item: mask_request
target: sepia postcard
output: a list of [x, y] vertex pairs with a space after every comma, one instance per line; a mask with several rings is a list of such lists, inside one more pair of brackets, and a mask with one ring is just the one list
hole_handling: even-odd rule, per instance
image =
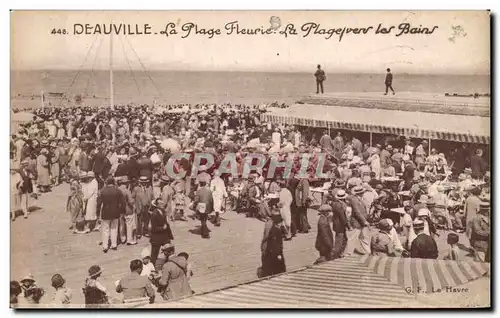
[[491, 160], [490, 11], [11, 11], [10, 186], [10, 307], [16, 310], [27, 308], [373, 308], [490, 308], [491, 221], [490, 216]]

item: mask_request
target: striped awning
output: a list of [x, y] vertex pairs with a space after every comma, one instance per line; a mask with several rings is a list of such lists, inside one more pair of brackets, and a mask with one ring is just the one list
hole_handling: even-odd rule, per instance
[[341, 308], [355, 308], [394, 307], [414, 299], [414, 298], [397, 285], [380, 276], [367, 267], [362, 265], [358, 256], [351, 256], [345, 258], [311, 267], [246, 284], [213, 292], [198, 295], [167, 303], [165, 307], [188, 308], [291, 308], [295, 307], [304, 308], [322, 308], [326, 307]]
[[416, 112], [363, 108], [355, 108], [335, 106], [326, 106], [306, 104], [296, 104], [287, 109], [275, 109], [262, 115], [262, 119], [274, 123], [314, 127], [348, 130], [398, 135], [417, 138], [486, 144], [490, 144], [490, 127], [489, 118], [485, 117]]
[[389, 257], [381, 256], [363, 256], [360, 261], [375, 273], [384, 277], [392, 283], [400, 286], [411, 293], [426, 293], [439, 292], [449, 290], [474, 280], [482, 276], [489, 271], [490, 263], [485, 263], [465, 261], [440, 260]]
[[352, 256], [308, 267], [296, 271], [216, 291], [209, 292], [162, 304], [162, 307], [175, 308], [325, 308], [406, 308], [417, 300], [416, 289], [420, 287], [420, 293], [427, 291], [432, 292], [433, 287], [437, 293], [439, 288], [454, 288], [483, 276], [489, 269], [489, 264], [472, 262], [464, 262], [371, 256]]

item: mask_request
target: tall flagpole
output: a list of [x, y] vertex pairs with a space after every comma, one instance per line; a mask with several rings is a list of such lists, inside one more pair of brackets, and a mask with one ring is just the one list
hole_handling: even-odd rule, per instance
[[111, 31], [110, 36], [110, 66], [109, 64], [110, 70], [110, 105], [111, 109], [114, 109], [114, 100], [113, 81], [113, 35]]

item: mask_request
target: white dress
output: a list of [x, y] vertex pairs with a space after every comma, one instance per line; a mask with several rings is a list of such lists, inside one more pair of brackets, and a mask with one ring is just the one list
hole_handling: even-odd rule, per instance
[[291, 204], [293, 200], [293, 198], [291, 192], [286, 188], [282, 188], [279, 194], [279, 201], [282, 205], [281, 210], [280, 209], [281, 216], [286, 226], [289, 227], [291, 226]]
[[84, 196], [84, 200], [87, 200], [85, 215], [85, 221], [92, 221], [97, 219], [97, 206], [98, 188], [98, 184], [96, 179], [94, 179], [87, 184], [82, 184], [82, 191]]
[[212, 190], [213, 200], [213, 204], [214, 212], [221, 212], [224, 198], [227, 197], [226, 187], [223, 180], [220, 177], [216, 176], [211, 180], [210, 187], [211, 192]]

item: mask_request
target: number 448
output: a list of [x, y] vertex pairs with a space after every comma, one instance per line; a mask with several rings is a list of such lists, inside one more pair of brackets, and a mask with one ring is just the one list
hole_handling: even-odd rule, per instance
[[67, 33], [66, 29], [54, 29], [56, 28], [52, 29], [51, 34], [65, 34]]

